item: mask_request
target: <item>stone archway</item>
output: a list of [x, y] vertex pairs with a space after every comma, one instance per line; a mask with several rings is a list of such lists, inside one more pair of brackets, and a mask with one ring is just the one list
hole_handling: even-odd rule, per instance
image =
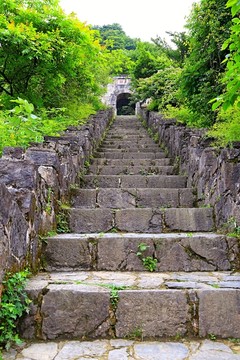
[[135, 113], [135, 105], [131, 104], [131, 99], [130, 101], [131, 94], [129, 93], [120, 93], [122, 94], [118, 94], [116, 101], [116, 107], [117, 115], [134, 115]]

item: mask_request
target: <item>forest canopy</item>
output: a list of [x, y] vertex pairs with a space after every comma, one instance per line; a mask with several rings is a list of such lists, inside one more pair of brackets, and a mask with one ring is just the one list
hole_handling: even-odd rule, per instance
[[224, 145], [240, 139], [239, 117], [240, 113], [240, 26], [239, 22], [240, 4], [238, 0], [202, 0], [194, 4], [186, 24], [186, 31], [179, 33], [169, 32], [173, 46], [158, 36], [150, 42], [130, 38], [118, 23], [88, 26], [80, 21], [74, 14], [66, 15], [59, 5], [59, 0], [5, 0], [0, 2], [0, 148], [0, 152], [4, 146], [27, 146], [30, 141], [41, 141], [44, 135], [54, 135], [72, 125], [82, 123], [88, 116], [104, 106], [101, 102], [101, 98], [111, 77], [125, 74], [131, 77], [133, 94], [132, 102], [148, 100], [150, 110], [161, 112], [167, 117], [175, 117], [180, 122], [192, 127], [208, 127], [210, 135], [217, 138], [219, 144]]

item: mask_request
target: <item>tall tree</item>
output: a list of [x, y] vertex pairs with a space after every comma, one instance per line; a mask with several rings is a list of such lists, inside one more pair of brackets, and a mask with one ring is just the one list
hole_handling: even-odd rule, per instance
[[35, 105], [47, 107], [58, 107], [66, 105], [73, 98], [79, 101], [89, 101], [101, 92], [101, 82], [106, 78], [104, 70], [105, 62], [100, 44], [95, 38], [95, 33], [73, 15], [67, 16], [60, 7], [58, 0], [5, 0], [0, 3], [0, 90], [2, 94], [12, 98], [23, 97], [27, 99]]
[[229, 36], [230, 32], [231, 18], [231, 14], [230, 10], [226, 8], [226, 0], [203, 0], [198, 4], [196, 3], [188, 20], [187, 26], [189, 30], [190, 38], [190, 53], [187, 59], [182, 75], [182, 91], [186, 98], [190, 108], [196, 115], [202, 119], [199, 125], [208, 126], [214, 123], [215, 119], [215, 115], [212, 111], [209, 101], [216, 95], [220, 93], [223, 87], [221, 80], [222, 75], [225, 70], [225, 65], [223, 62], [227, 53], [226, 51], [222, 49], [222, 45]]

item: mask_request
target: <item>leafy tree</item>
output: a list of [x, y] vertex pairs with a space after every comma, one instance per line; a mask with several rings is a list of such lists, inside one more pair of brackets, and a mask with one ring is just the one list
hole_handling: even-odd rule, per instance
[[97, 99], [102, 90], [101, 84], [106, 81], [105, 60], [103, 56], [101, 47], [96, 39], [93, 31], [83, 24], [73, 15], [67, 16], [60, 7], [58, 0], [6, 0], [0, 3], [0, 80], [0, 90], [2, 94], [2, 99], [22, 97], [39, 107], [56, 107], [67, 106], [72, 101], [88, 103]]
[[92, 28], [100, 32], [101, 44], [106, 46], [108, 50], [115, 50], [120, 49], [133, 50], [136, 48], [136, 44], [137, 40], [133, 39], [126, 35], [120, 24], [116, 23], [115, 23], [107, 25], [99, 26], [96, 25]]
[[175, 44], [176, 48], [174, 50], [166, 41], [166, 40], [158, 36], [157, 38], [153, 39], [152, 38], [153, 43], [157, 45], [161, 50], [164, 53], [171, 59], [176, 62], [179, 66], [183, 66], [185, 60], [189, 53], [189, 38], [186, 32], [166, 32], [170, 37], [173, 44]]
[[239, 17], [240, 13], [240, 2], [237, 0], [229, 0], [226, 5], [228, 8], [231, 7], [231, 12], [233, 17], [230, 36], [224, 43], [222, 47], [223, 50], [227, 50], [230, 52], [226, 57], [225, 61], [227, 65], [226, 71], [223, 78], [222, 82], [225, 88], [223, 94], [215, 99], [216, 100], [212, 107], [214, 111], [221, 103], [224, 110], [226, 110], [235, 104], [236, 102], [240, 109], [240, 21]]
[[222, 45], [229, 36], [229, 30], [231, 22], [231, 13], [226, 7], [226, 0], [203, 0], [198, 4], [194, 4], [192, 12], [188, 20], [187, 26], [189, 30], [190, 49], [190, 53], [186, 61], [182, 75], [181, 82], [182, 91], [192, 112], [201, 117], [202, 121], [197, 125], [209, 126], [215, 122], [215, 115], [212, 111], [210, 101], [214, 96], [220, 93], [223, 87], [221, 80], [222, 75], [225, 70], [225, 65], [223, 61], [226, 55], [226, 51], [222, 49]]

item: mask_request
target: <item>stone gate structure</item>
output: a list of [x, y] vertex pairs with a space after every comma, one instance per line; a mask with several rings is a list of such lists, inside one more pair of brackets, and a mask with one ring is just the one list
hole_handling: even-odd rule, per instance
[[114, 77], [112, 83], [108, 84], [107, 88], [107, 92], [104, 96], [103, 98], [103, 102], [108, 106], [112, 107], [114, 110], [115, 114], [118, 114], [120, 109], [125, 106], [125, 107], [129, 106], [131, 108], [134, 114], [135, 107], [134, 105], [130, 105], [130, 96], [132, 92], [130, 87], [131, 83], [131, 81], [129, 77], [125, 75], [121, 75], [123, 76]]

